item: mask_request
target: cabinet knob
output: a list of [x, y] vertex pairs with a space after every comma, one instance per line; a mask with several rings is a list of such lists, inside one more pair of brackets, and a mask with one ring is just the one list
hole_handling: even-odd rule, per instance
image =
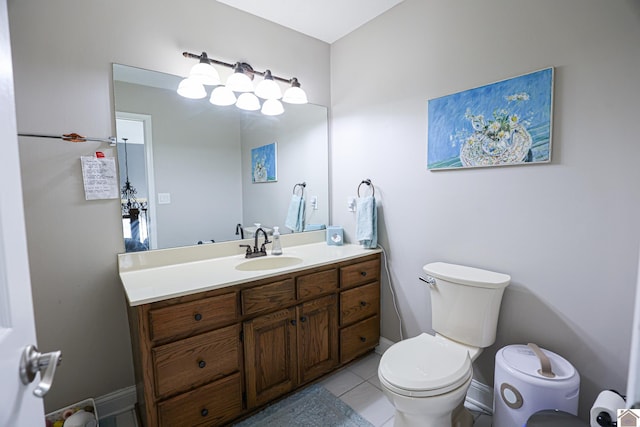
[[364, 343], [364, 341], [365, 343], [367, 339], [365, 338], [367, 337], [362, 337], [361, 335], [360, 340], [360, 341]]
[[200, 313], [196, 313], [194, 316], [194, 319], [197, 321], [201, 321], [202, 319], [202, 315]]
[[208, 414], [208, 409], [205, 408], [200, 411], [202, 412], [200, 412], [202, 417], [206, 417]]
[[198, 363], [199, 368], [201, 368], [201, 369], [206, 367], [206, 362], [204, 360], [200, 360]]
[[291, 325], [295, 326], [297, 323], [298, 322], [294, 319], [290, 321]]
[[307, 318], [308, 317], [302, 316], [300, 319], [301, 322], [306, 322]]
[[361, 271], [360, 274], [361, 276], [365, 277], [367, 274], [367, 272], [365, 271]]
[[367, 305], [367, 302], [365, 301], [360, 301], [360, 305], [363, 307]]

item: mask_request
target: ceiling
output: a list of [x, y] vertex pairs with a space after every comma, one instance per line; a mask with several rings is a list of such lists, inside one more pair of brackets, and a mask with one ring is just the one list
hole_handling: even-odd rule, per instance
[[404, 0], [271, 0], [267, 1], [249, 0], [217, 0], [217, 1], [281, 25], [331, 44]]

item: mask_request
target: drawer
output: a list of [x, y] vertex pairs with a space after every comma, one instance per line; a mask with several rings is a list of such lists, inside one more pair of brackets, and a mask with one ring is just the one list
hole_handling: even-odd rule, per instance
[[295, 288], [293, 279], [287, 279], [285, 280], [271, 283], [264, 285], [242, 290], [241, 295], [242, 313], [246, 315], [263, 311], [280, 309], [296, 302], [295, 293]]
[[162, 397], [200, 385], [240, 370], [241, 363], [240, 324], [231, 326], [161, 346], [152, 349], [153, 363], [155, 371], [156, 396]]
[[240, 373], [236, 373], [212, 383], [162, 402], [158, 404], [159, 425], [163, 427], [178, 427], [213, 426], [225, 425], [229, 421], [237, 417], [243, 409], [242, 398], [242, 386]]
[[155, 341], [161, 341], [173, 338], [187, 336], [206, 331], [223, 324], [233, 322], [238, 316], [238, 312], [236, 292], [226, 294], [155, 309], [149, 310], [149, 322], [150, 340]]
[[340, 332], [341, 358], [341, 363], [345, 363], [366, 352], [372, 349], [378, 344], [380, 325], [378, 316], [373, 317], [342, 329]]
[[375, 280], [379, 280], [380, 270], [380, 260], [378, 257], [377, 259], [347, 266], [340, 269], [340, 288], [347, 288], [370, 282]]
[[380, 285], [378, 281], [370, 284], [361, 286], [344, 291], [340, 293], [340, 325], [346, 325], [364, 319], [373, 315], [378, 314], [380, 302]]
[[333, 292], [338, 288], [338, 273], [337, 269], [328, 270], [296, 277], [296, 290], [298, 299], [305, 299], [309, 297], [319, 296]]

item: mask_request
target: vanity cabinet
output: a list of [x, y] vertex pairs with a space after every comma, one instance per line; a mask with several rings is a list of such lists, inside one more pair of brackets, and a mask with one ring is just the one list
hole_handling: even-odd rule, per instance
[[139, 409], [144, 426], [206, 426], [225, 425], [306, 384], [312, 382], [373, 349], [377, 345], [379, 337], [380, 274], [380, 255], [376, 253], [358, 258], [172, 299], [131, 307], [129, 311], [134, 356]]

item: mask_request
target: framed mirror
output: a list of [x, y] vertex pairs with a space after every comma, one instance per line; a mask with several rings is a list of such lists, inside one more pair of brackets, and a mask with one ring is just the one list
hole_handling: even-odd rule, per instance
[[[183, 98], [175, 92], [182, 77], [122, 65], [113, 64], [114, 100], [117, 132], [120, 187], [128, 188], [134, 192], [123, 198], [123, 230], [127, 251], [168, 248], [233, 240], [251, 236], [257, 224], [268, 229], [278, 226], [283, 234], [293, 232], [284, 225], [294, 192], [300, 196], [302, 187], [296, 185], [304, 182], [305, 230], [319, 229], [329, 224], [327, 107], [311, 104], [297, 105], [285, 104], [285, 113], [279, 116], [266, 116], [260, 113], [241, 110], [234, 106], [223, 107], [212, 105], [207, 98], [196, 100]], [[267, 177], [260, 168], [265, 159], [270, 162], [271, 176]]]

